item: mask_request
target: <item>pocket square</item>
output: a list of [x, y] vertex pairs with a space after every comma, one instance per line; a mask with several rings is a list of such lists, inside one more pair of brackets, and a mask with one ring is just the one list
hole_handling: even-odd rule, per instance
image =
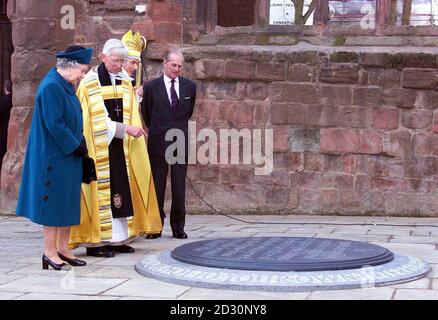
[[186, 100], [187, 100], [191, 98], [192, 97], [188, 96], [183, 99]]

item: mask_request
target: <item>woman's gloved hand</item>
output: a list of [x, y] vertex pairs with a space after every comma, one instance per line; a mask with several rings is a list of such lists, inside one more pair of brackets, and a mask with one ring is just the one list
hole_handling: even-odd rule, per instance
[[79, 157], [86, 157], [88, 154], [88, 150], [86, 144], [85, 138], [83, 137], [82, 136], [82, 140], [78, 148], [74, 150], [73, 154]]

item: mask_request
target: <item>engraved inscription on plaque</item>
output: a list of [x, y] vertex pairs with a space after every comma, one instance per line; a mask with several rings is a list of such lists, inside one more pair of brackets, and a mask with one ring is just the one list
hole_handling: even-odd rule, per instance
[[220, 239], [193, 242], [176, 248], [172, 253], [173, 258], [182, 262], [215, 267], [261, 270], [318, 270], [324, 267], [330, 269], [353, 268], [369, 265], [376, 265], [393, 260], [393, 254], [388, 250], [382, 247], [366, 243], [352, 241], [332, 239], [290, 237], [250, 237], [248, 238]]

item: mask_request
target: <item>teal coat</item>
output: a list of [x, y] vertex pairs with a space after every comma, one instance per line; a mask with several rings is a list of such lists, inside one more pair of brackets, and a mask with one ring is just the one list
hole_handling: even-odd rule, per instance
[[82, 161], [80, 157], [74, 155], [73, 151], [78, 148], [82, 139], [82, 133], [83, 123], [80, 103], [75, 94], [74, 87], [68, 82], [53, 67], [42, 81], [37, 91], [33, 116], [24, 164], [16, 212], [17, 216], [24, 216], [36, 223], [47, 226], [65, 226], [76, 225], [80, 223], [80, 198], [82, 174]]

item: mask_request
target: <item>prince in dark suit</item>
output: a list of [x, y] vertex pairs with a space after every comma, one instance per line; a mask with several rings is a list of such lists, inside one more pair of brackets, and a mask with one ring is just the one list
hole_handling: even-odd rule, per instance
[[[157, 196], [161, 219], [163, 223], [166, 216], [163, 209], [168, 172], [170, 167], [172, 200], [170, 216], [170, 221], [173, 237], [182, 239], [186, 239], [188, 235], [184, 232], [185, 220], [185, 182], [187, 174], [188, 150], [188, 121], [193, 114], [196, 95], [196, 87], [194, 82], [179, 76], [185, 60], [180, 50], [171, 50], [166, 54], [163, 62], [164, 68], [164, 75], [146, 84], [144, 90], [142, 105], [142, 113], [148, 132], [148, 149]], [[184, 134], [184, 148], [177, 149], [176, 152], [166, 154], [166, 149], [177, 140], [166, 141], [166, 133], [171, 129]], [[148, 238], [156, 238], [162, 234], [147, 235]], [[179, 158], [177, 162], [173, 164], [171, 159]], [[176, 154], [180, 152], [184, 149], [184, 154]]]

